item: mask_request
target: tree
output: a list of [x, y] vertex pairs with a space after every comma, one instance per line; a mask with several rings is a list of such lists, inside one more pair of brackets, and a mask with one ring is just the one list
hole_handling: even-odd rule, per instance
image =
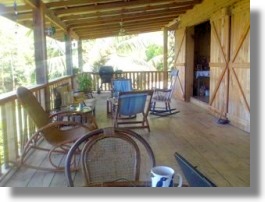
[[32, 76], [34, 73], [34, 66], [33, 39], [27, 36], [28, 29], [21, 26], [17, 25], [13, 22], [2, 17], [0, 17], [0, 24], [4, 26], [0, 26], [0, 38], [1, 42], [0, 51], [0, 83], [1, 81], [0, 93], [11, 91], [16, 89], [17, 85], [31, 84], [36, 82], [32, 80]]
[[153, 65], [158, 71], [162, 71], [163, 69], [163, 47], [156, 44], [150, 44], [146, 49], [145, 53], [147, 58], [147, 61]]
[[48, 76], [49, 80], [61, 77], [65, 75], [66, 75], [66, 70], [65, 51], [65, 46], [64, 42], [60, 42], [49, 37], [48, 36], [46, 41], [47, 43], [47, 55], [48, 61], [47, 59], [48, 67]]

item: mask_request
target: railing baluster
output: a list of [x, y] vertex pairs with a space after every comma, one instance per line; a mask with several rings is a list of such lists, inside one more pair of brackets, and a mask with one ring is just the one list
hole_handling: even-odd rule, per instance
[[2, 159], [3, 157], [3, 163], [4, 169], [7, 169], [8, 161], [8, 135], [7, 126], [7, 122], [6, 117], [7, 119], [6, 113], [7, 115], [6, 107], [6, 103], [3, 107], [2, 105], [2, 123], [3, 137], [2, 135], [3, 141], [3, 154]]

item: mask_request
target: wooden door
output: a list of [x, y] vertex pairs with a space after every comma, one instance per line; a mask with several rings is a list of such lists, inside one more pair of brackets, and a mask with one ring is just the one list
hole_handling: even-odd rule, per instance
[[175, 69], [176, 67], [179, 71], [179, 74], [178, 74], [176, 90], [175, 91], [174, 96], [179, 99], [184, 100], [185, 98], [185, 70], [186, 52], [186, 28], [182, 28], [175, 31], [175, 51], [176, 55], [175, 60]]
[[228, 104], [229, 70], [228, 66], [229, 62], [229, 47], [230, 17], [227, 9], [222, 9], [222, 10], [214, 14], [210, 20], [211, 24], [211, 35], [210, 58], [210, 99], [209, 101], [210, 109], [219, 116], [227, 117], [228, 108]]
[[229, 94], [228, 113], [228, 117], [234, 124], [243, 129], [249, 132], [250, 130], [250, 10], [249, 1], [244, 1], [239, 4], [234, 6], [231, 11], [231, 32], [230, 61], [229, 68], [230, 72], [229, 83]]

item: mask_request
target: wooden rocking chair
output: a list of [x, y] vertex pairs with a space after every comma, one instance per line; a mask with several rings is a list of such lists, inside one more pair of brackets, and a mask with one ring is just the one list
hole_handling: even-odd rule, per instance
[[[21, 157], [20, 164], [32, 168], [43, 170], [58, 171], [63, 171], [65, 167], [61, 167], [56, 163], [52, 160], [52, 154], [57, 153], [66, 155], [72, 143], [74, 143], [76, 140], [92, 130], [97, 128], [97, 125], [89, 127], [76, 122], [60, 121], [52, 122], [58, 114], [54, 114], [51, 116], [46, 112], [44, 110], [36, 98], [31, 91], [24, 87], [19, 87], [17, 90], [17, 95], [18, 99], [27, 113], [34, 122], [38, 129], [35, 133], [27, 142], [24, 147]], [[44, 167], [27, 164], [26, 162], [28, 158], [31, 153], [32, 149], [48, 151], [48, 158], [50, 163], [53, 167]], [[42, 140], [46, 140], [49, 146], [45, 147], [41, 146]], [[72, 112], [66, 111], [67, 115], [69, 116], [69, 113], [73, 113], [74, 116], [79, 114], [76, 112]], [[60, 116], [62, 116], [62, 112], [59, 112]]]
[[[171, 108], [171, 104], [170, 106], [172, 96], [176, 86], [176, 82], [179, 70], [175, 69], [171, 71], [171, 81], [170, 88], [168, 89], [154, 89], [153, 97], [152, 97], [150, 113], [151, 114], [159, 116], [166, 116], [178, 113], [180, 112], [174, 108]], [[157, 104], [160, 104], [158, 107]]]

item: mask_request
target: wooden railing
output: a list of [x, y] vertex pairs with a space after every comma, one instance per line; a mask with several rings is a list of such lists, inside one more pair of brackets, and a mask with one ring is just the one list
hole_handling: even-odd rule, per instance
[[[0, 95], [0, 165], [0, 182], [5, 175], [18, 161], [24, 146], [27, 141], [36, 130], [35, 124], [31, 121], [29, 117], [18, 102], [15, 92], [12, 92]], [[76, 87], [75, 80], [73, 76], [70, 76], [62, 78], [49, 82], [48, 84], [29, 87], [45, 110], [49, 111], [54, 108], [54, 96], [53, 89], [58, 86], [63, 84], [67, 84], [74, 88]], [[145, 90], [155, 88], [163, 88], [163, 72], [158, 72], [154, 71], [152, 72], [123, 72], [120, 74], [114, 74], [113, 77], [123, 77], [132, 79], [133, 88], [139, 90]], [[101, 79], [98, 73], [90, 73], [93, 79], [93, 90], [96, 92], [101, 84]], [[107, 83], [103, 83], [101, 91], [107, 91], [111, 89], [111, 86]]]
[[[121, 77], [124, 78], [130, 78], [132, 81], [133, 89], [142, 90], [146, 90], [154, 88], [163, 88], [163, 77], [164, 73], [159, 71], [154, 71], [138, 72], [134, 72], [130, 71], [132, 72], [113, 73], [113, 78], [117, 78]], [[111, 86], [110, 87], [109, 83], [101, 83], [101, 79], [98, 73], [90, 73], [93, 79], [93, 91], [97, 91], [101, 85], [102, 84], [102, 89], [100, 90], [106, 91], [110, 90]]]

